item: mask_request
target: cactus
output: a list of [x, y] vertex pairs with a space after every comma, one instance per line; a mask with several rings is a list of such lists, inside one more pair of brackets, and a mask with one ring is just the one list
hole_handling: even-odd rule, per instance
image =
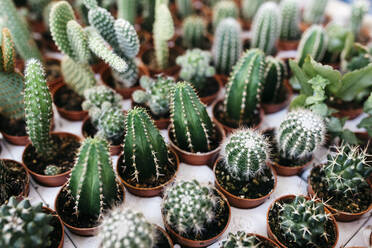
[[202, 92], [207, 85], [207, 80], [215, 74], [215, 70], [213, 66], [209, 65], [212, 59], [212, 54], [208, 51], [203, 51], [197, 48], [191, 50], [187, 50], [185, 54], [181, 56], [177, 57], [176, 62], [181, 68], [180, 74], [180, 78], [191, 83], [195, 87], [198, 92]]
[[242, 15], [245, 20], [249, 21], [253, 19], [259, 8], [265, 1], [266, 0], [243, 0], [242, 3]]
[[241, 27], [239, 23], [235, 20], [231, 18], [228, 18], [220, 22], [215, 32], [215, 36], [212, 50], [214, 62], [215, 67], [218, 72], [222, 74], [226, 74], [230, 73], [231, 69], [235, 64], [238, 60], [242, 52], [243, 46], [241, 36]]
[[213, 20], [212, 20], [214, 29], [215, 27], [216, 29], [218, 25], [223, 19], [231, 17], [232, 18], [237, 19], [239, 15], [239, 11], [238, 7], [234, 1], [228, 0], [221, 0], [223, 1], [219, 1], [213, 8]]
[[266, 58], [266, 66], [264, 76], [265, 80], [263, 93], [262, 98], [263, 103], [277, 103], [280, 98], [283, 97], [282, 94], [283, 84], [284, 80], [287, 76], [286, 66], [282, 60], [270, 56]]
[[[267, 246], [268, 244], [255, 235], [251, 234], [248, 234], [242, 231], [238, 231], [237, 233], [229, 233], [225, 241], [222, 242], [222, 246], [219, 248], [267, 248], [266, 244]], [[269, 245], [271, 248], [272, 246], [273, 245]]]
[[191, 16], [186, 18], [183, 22], [182, 27], [182, 37], [183, 45], [188, 48], [202, 47], [204, 42], [204, 38], [206, 37], [207, 27], [205, 20], [201, 17], [197, 16]]
[[125, 118], [123, 113], [120, 108], [103, 105], [101, 109], [98, 111], [99, 115], [95, 116], [89, 112], [90, 116], [91, 116], [92, 120], [97, 120], [96, 128], [98, 129], [97, 135], [101, 136], [110, 141], [115, 141], [122, 137], [125, 131]]
[[310, 0], [305, 6], [303, 16], [304, 22], [310, 24], [321, 24], [324, 20], [325, 10], [327, 6], [328, 2], [328, 0]]
[[144, 20], [143, 22], [143, 26], [147, 31], [151, 32], [153, 27], [155, 11], [155, 5], [156, 1], [150, 0], [141, 0], [142, 10], [143, 10], [142, 15]]
[[314, 25], [307, 29], [302, 36], [297, 53], [297, 58], [296, 58], [298, 62], [300, 67], [304, 64], [305, 58], [309, 55], [316, 61], [320, 61], [322, 60], [327, 49], [328, 43], [328, 37], [323, 27], [318, 25]]
[[281, 18], [279, 8], [277, 4], [273, 2], [267, 2], [260, 7], [252, 22], [252, 37], [251, 48], [258, 48], [265, 52], [265, 54], [271, 55], [275, 50], [275, 46], [280, 34], [281, 24]]
[[350, 27], [355, 36], [358, 36], [359, 33], [361, 28], [363, 19], [364, 17], [368, 12], [369, 6], [369, 2], [365, 0], [355, 0], [352, 5], [351, 8], [351, 14]]
[[204, 105], [200, 101], [190, 84], [186, 82], [179, 82], [173, 89], [171, 96], [170, 113], [171, 111], [171, 127], [170, 131], [173, 136], [176, 145], [182, 149], [195, 153], [198, 152], [207, 152], [212, 150], [213, 137], [217, 134], [216, 133], [214, 126], [208, 114]]
[[121, 95], [117, 94], [115, 91], [108, 87], [102, 85], [98, 85], [84, 91], [84, 98], [85, 100], [82, 104], [83, 109], [87, 111], [88, 111], [92, 108], [100, 108], [105, 105], [109, 105], [108, 106], [120, 108], [121, 107], [120, 103], [122, 99]]
[[154, 177], [157, 179], [165, 174], [166, 166], [168, 163], [168, 150], [163, 138], [151, 119], [143, 108], [136, 107], [128, 111], [125, 124], [126, 134], [124, 140], [124, 146], [123, 165], [131, 170], [134, 178], [137, 183], [141, 182], [145, 182]]
[[28, 0], [27, 2], [29, 10], [30, 10], [31, 14], [30, 13], [31, 19], [42, 19], [43, 13], [44, 8], [53, 0]]
[[95, 219], [100, 219], [104, 209], [110, 208], [116, 202], [119, 188], [114, 171], [113, 170], [109, 152], [108, 143], [104, 140], [98, 137], [93, 138], [86, 138], [81, 146], [68, 183], [68, 188], [75, 203], [75, 207], [76, 215], [81, 216], [88, 216]]
[[193, 10], [192, 5], [192, 0], [176, 0], [176, 4], [178, 13], [182, 18], [184, 18], [192, 14]]
[[117, 0], [118, 12], [118, 18], [122, 18], [122, 19], [126, 20], [133, 25], [134, 25], [137, 11], [137, 0]]
[[249, 49], [241, 57], [234, 68], [228, 83], [224, 100], [224, 112], [227, 118], [228, 118], [238, 126], [247, 122], [259, 113], [264, 80], [265, 56], [263, 52], [257, 49]]
[[302, 109], [298, 109], [287, 114], [286, 118], [281, 123], [277, 133], [277, 140], [281, 155], [284, 158], [295, 159], [299, 159], [304, 158], [310, 155], [320, 147], [324, 143], [326, 129], [324, 121], [320, 116], [309, 110]]
[[15, 197], [11, 197], [7, 204], [0, 206], [0, 228], [2, 231], [0, 237], [0, 247], [19, 247], [40, 248], [49, 247], [51, 244], [50, 233], [54, 230], [50, 223], [53, 216], [45, 213], [42, 208], [42, 202], [34, 206], [31, 205], [29, 200], [25, 199], [19, 202]]
[[300, 8], [297, 0], [285, 0], [280, 3], [281, 19], [280, 39], [283, 40], [297, 40], [299, 39], [301, 34], [300, 25], [301, 17]]
[[57, 166], [53, 165], [49, 165], [45, 168], [44, 173], [45, 175], [50, 176], [56, 175], [61, 173], [61, 168]]
[[100, 247], [105, 248], [123, 248], [154, 247], [156, 240], [156, 230], [153, 225], [148, 222], [145, 218], [142, 213], [132, 211], [128, 209], [116, 208], [109, 213], [102, 221], [102, 227], [99, 233], [99, 237], [102, 239]]

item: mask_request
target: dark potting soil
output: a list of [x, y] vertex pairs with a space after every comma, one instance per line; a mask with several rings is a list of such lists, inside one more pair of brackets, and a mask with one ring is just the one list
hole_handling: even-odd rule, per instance
[[[274, 204], [272, 209], [270, 209], [268, 216], [268, 220], [271, 230], [282, 244], [289, 248], [304, 248], [304, 247], [292, 242], [291, 243], [287, 242], [287, 241], [283, 235], [279, 227], [279, 217], [280, 215], [279, 210], [279, 206], [276, 204]], [[326, 223], [325, 229], [328, 235], [326, 240], [324, 237], [320, 237], [317, 241], [316, 246], [314, 245], [309, 244], [305, 247], [308, 248], [331, 248], [336, 241], [336, 229], [333, 222], [332, 223], [332, 219], [329, 219]], [[279, 203], [290, 203], [294, 200], [292, 199], [286, 199], [279, 201]]]
[[215, 168], [216, 179], [221, 186], [227, 191], [235, 196], [239, 197], [243, 199], [255, 199], [260, 198], [267, 195], [273, 190], [275, 181], [272, 173], [269, 167], [265, 168], [262, 174], [256, 178], [249, 181], [243, 181], [237, 180], [231, 177], [228, 172], [222, 164], [226, 162], [220, 159]]
[[156, 244], [151, 248], [174, 248], [169, 245], [169, 241], [162, 231], [160, 229], [156, 227]]
[[45, 62], [45, 66], [46, 78], [47, 82], [50, 82], [62, 77], [61, 70], [60, 61], [59, 61], [55, 59], [46, 59]]
[[[86, 122], [85, 121], [82, 130], [84, 138], [85, 137], [94, 137], [97, 132], [98, 132], [97, 128], [93, 125], [90, 118], [88, 118]], [[118, 145], [122, 145], [122, 144], [124, 140], [124, 135], [123, 135], [118, 138], [111, 139], [109, 140], [110, 144], [117, 146]]]
[[[147, 49], [142, 56], [142, 60], [144, 64], [148, 67], [150, 71], [159, 71], [163, 70], [159, 68], [156, 61], [155, 51], [152, 47], [151, 49]], [[178, 56], [181, 55], [178, 49], [170, 48], [169, 55], [169, 63], [168, 68], [170, 68], [176, 66], [177, 66], [175, 61]], [[153, 75], [152, 75], [150, 76], [155, 76]]]
[[43, 212], [45, 212], [52, 215], [53, 217], [51, 220], [50, 225], [53, 226], [53, 230], [49, 235], [49, 240], [51, 241], [51, 245], [47, 247], [49, 248], [58, 248], [59, 243], [61, 240], [63, 234], [61, 224], [58, 218], [56, 213], [52, 213], [52, 214], [46, 211]]
[[57, 91], [54, 96], [54, 102], [57, 107], [72, 111], [82, 111], [82, 109], [81, 105], [84, 100], [84, 98], [80, 96], [76, 93], [70, 88], [66, 85], [65, 85], [60, 88]]
[[153, 120], [168, 119], [170, 118], [170, 114], [168, 111], [166, 114], [160, 115], [156, 115], [152, 113], [152, 112], [148, 106], [144, 104], [140, 104], [135, 102], [132, 99], [132, 107], [136, 106], [141, 107], [146, 109], [148, 114], [150, 115]]
[[218, 92], [219, 88], [219, 84], [217, 80], [213, 77], [211, 77], [206, 80], [206, 84], [204, 88], [200, 91], [198, 91], [199, 98], [200, 97], [205, 97], [210, 96]]
[[[27, 174], [24, 168], [20, 165], [19, 164], [9, 160], [2, 160], [7, 169], [8, 173], [7, 177], [5, 178], [6, 182], [5, 181], [7, 195], [6, 199], [8, 199], [12, 196], [17, 196], [24, 192], [27, 186], [28, 181]], [[1, 204], [5, 203], [0, 200], [0, 206]]]
[[325, 179], [325, 175], [324, 171], [322, 171], [320, 165], [312, 169], [310, 176], [310, 183], [314, 191], [320, 199], [323, 199], [328, 205], [337, 210], [350, 213], [359, 213], [365, 210], [367, 210], [372, 202], [372, 189], [368, 186], [361, 188], [359, 192], [354, 194], [350, 196], [345, 197], [345, 194], [336, 194], [333, 192], [328, 191], [328, 184]]
[[1, 115], [0, 116], [0, 130], [5, 133], [14, 136], [27, 136], [26, 127], [26, 123], [24, 119], [16, 120], [11, 120]]
[[77, 151], [80, 146], [80, 142], [76, 138], [72, 136], [63, 137], [56, 135], [52, 135], [53, 144], [56, 152], [47, 158], [42, 157], [36, 153], [35, 147], [31, 145], [25, 150], [24, 155], [24, 162], [27, 167], [34, 172], [41, 175], [45, 175], [44, 172], [45, 168], [49, 165], [54, 165], [58, 166], [61, 170], [61, 174], [69, 170], [73, 167]]

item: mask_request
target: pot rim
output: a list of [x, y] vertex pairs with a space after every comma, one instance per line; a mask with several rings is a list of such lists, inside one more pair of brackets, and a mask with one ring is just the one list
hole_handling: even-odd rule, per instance
[[[293, 95], [293, 91], [289, 84], [289, 80], [288, 79], [284, 79], [283, 86], [285, 89], [286, 93], [286, 97], [283, 102], [277, 103], [263, 103], [261, 104], [263, 109], [264, 109], [265, 113], [275, 113], [280, 111], [287, 107], [291, 102], [292, 97]], [[272, 111], [266, 111], [265, 109], [269, 107], [277, 107], [279, 110], [271, 112]]]
[[281, 165], [277, 162], [273, 161], [271, 161], [271, 165], [272, 164], [274, 168], [277, 167], [281, 169], [294, 169], [292, 170], [302, 169], [308, 166], [313, 162], [314, 162], [315, 157], [312, 153], [311, 159], [304, 164], [296, 166], [285, 166]]
[[25, 196], [26, 198], [29, 194], [30, 188], [30, 174], [25, 165], [21, 162], [16, 161], [16, 160], [5, 158], [1, 158], [0, 160], [5, 162], [12, 162], [16, 164], [21, 167], [25, 171], [26, 175], [26, 179], [25, 181], [24, 188], [21, 193], [16, 196], [16, 197], [20, 197]]
[[59, 111], [60, 113], [60, 109], [61, 110], [65, 112], [79, 114], [84, 114], [84, 115], [88, 113], [88, 111], [84, 110], [69, 110], [59, 106], [55, 103], [55, 96], [60, 89], [65, 86], [68, 87], [64, 80], [59, 81], [61, 82], [56, 82], [56, 84], [52, 89], [52, 101], [56, 107]]
[[276, 247], [280, 248], [278, 247], [281, 247], [274, 241], [269, 238], [259, 234], [253, 233], [246, 233], [248, 237], [249, 236], [255, 236], [266, 241], [267, 241]]
[[59, 243], [58, 248], [62, 248], [64, 244], [64, 236], [65, 234], [64, 225], [60, 217], [56, 211], [48, 207], [44, 206], [43, 205], [43, 209], [44, 209], [50, 214], [58, 218], [59, 223], [61, 226], [62, 233], [61, 238]]

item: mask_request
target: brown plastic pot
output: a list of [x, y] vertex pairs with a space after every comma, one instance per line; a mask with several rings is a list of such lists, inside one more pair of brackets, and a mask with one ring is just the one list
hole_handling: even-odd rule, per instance
[[171, 127], [168, 127], [168, 133], [169, 143], [171, 147], [178, 155], [180, 159], [180, 161], [184, 162], [190, 165], [198, 166], [203, 165], [213, 166], [214, 163], [218, 156], [221, 149], [221, 145], [226, 137], [223, 129], [218, 123], [214, 123], [216, 128], [216, 130], [219, 134], [220, 139], [219, 143], [221, 144], [218, 147], [211, 151], [204, 153], [194, 153], [186, 151], [180, 148], [173, 142], [172, 137], [170, 133]]
[[220, 74], [216, 74], [215, 77], [217, 77], [219, 82], [221, 82], [221, 85], [224, 86], [228, 83], [229, 76], [228, 75]]
[[1, 132], [5, 140], [10, 143], [10, 144], [19, 146], [23, 146], [29, 143], [29, 139], [27, 135], [25, 136], [16, 136], [8, 134], [4, 131]]
[[53, 210], [47, 207], [43, 206], [43, 210], [48, 214], [52, 215], [58, 218], [60, 225], [61, 225], [62, 233], [60, 241], [58, 243], [58, 248], [62, 248], [64, 245], [64, 226], [61, 219], [57, 213]]
[[283, 85], [285, 89], [286, 93], [286, 98], [283, 102], [275, 104], [267, 104], [263, 103], [262, 105], [263, 111], [264, 109], [265, 114], [270, 114], [278, 112], [287, 107], [290, 103], [292, 98], [293, 92], [288, 82], [288, 80], [285, 80], [284, 85]]
[[290, 40], [279, 40], [277, 43], [277, 50], [280, 51], [286, 51], [297, 50], [300, 40], [288, 41]]
[[298, 166], [294, 166], [290, 167], [291, 166], [285, 166], [281, 165], [276, 162], [271, 162], [272, 165], [276, 171], [278, 175], [283, 176], [291, 176], [296, 175], [301, 172], [301, 171], [312, 163], [314, 159], [314, 156], [312, 156], [311, 160], [302, 165]]
[[[22, 155], [22, 161], [25, 166], [26, 170], [29, 172], [33, 179], [39, 183], [40, 184], [47, 187], [57, 187], [63, 185], [68, 179], [70, 175], [71, 171], [72, 170], [69, 170], [60, 174], [55, 175], [51, 176], [39, 174], [35, 172], [28, 168], [28, 167], [24, 160], [26, 151], [32, 147], [32, 143], [28, 143], [25, 148]], [[72, 137], [76, 139], [76, 140], [80, 142], [81, 138], [73, 134], [65, 132], [52, 132], [51, 135], [56, 135], [60, 137]]]
[[[335, 108], [339, 111], [337, 113], [333, 113], [332, 116], [339, 118], [342, 118], [347, 117], [349, 121], [350, 120], [353, 120], [363, 113], [363, 108], [361, 105], [361, 107], [350, 109]], [[346, 105], [343, 106], [347, 106], [347, 104], [348, 103], [345, 103]]]
[[157, 225], [155, 225], [158, 230], [165, 236], [168, 242], [170, 248], [171, 247], [173, 248], [174, 246], [173, 242], [169, 235], [168, 234], [164, 229]]
[[26, 177], [25, 186], [22, 192], [16, 196], [15, 196], [17, 200], [21, 200], [28, 196], [29, 195], [30, 187], [30, 175], [28, 171], [25, 166], [21, 163], [18, 162], [14, 160], [8, 159], [0, 159], [1, 160], [5, 162], [5, 165], [8, 162], [14, 163], [18, 165], [18, 166], [23, 168], [26, 173]]
[[[128, 191], [134, 195], [141, 197], [148, 197], [161, 196], [162, 193], [164, 188], [175, 180], [177, 173], [179, 169], [179, 159], [176, 153], [170, 147], [170, 151], [175, 157], [175, 163], [176, 161], [175, 168], [175, 172], [173, 176], [165, 183], [161, 185], [155, 187], [149, 188], [142, 188], [134, 186], [128, 183], [125, 179], [121, 177], [119, 173], [118, 174], [118, 176], [125, 187]], [[116, 166], [117, 171], [119, 171], [119, 165], [120, 163], [123, 159], [123, 155], [122, 155], [118, 158], [117, 163], [117, 168]]]

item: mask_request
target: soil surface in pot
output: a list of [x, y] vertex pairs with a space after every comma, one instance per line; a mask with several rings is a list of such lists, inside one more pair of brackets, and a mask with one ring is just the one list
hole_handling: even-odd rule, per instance
[[[90, 118], [88, 118], [86, 122], [84, 124], [82, 132], [83, 132], [84, 137], [94, 137], [95, 135], [98, 131], [94, 125], [92, 123]], [[124, 133], [123, 135], [117, 138], [114, 138], [109, 140], [110, 144], [115, 145], [120, 145], [123, 143], [124, 139]]]
[[217, 80], [213, 77], [211, 77], [206, 79], [206, 84], [204, 88], [200, 91], [198, 91], [198, 96], [201, 97], [205, 97], [210, 96], [218, 92], [219, 88], [219, 84]]
[[50, 225], [53, 226], [53, 230], [49, 235], [49, 239], [51, 242], [51, 246], [50, 244], [49, 248], [58, 248], [58, 246], [61, 240], [63, 234], [61, 224], [57, 216], [52, 214], [53, 218], [51, 220]]
[[46, 78], [47, 82], [53, 81], [57, 79], [62, 77], [61, 70], [60, 61], [53, 59], [48, 59], [48, 57], [45, 61], [44, 65], [45, 65]]
[[[162, 69], [158, 67], [155, 54], [155, 50], [152, 48], [147, 50], [146, 50], [142, 56], [143, 63], [151, 70], [162, 70]], [[169, 63], [167, 67], [168, 68], [170, 68], [176, 66], [176, 59], [180, 54], [178, 50], [173, 48], [170, 48], [169, 55]]]
[[161, 115], [157, 115], [153, 114], [151, 110], [148, 106], [144, 104], [140, 104], [135, 102], [132, 100], [133, 107], [134, 106], [138, 106], [146, 109], [148, 114], [150, 115], [153, 120], [168, 119], [170, 118], [170, 114], [169, 111], [165, 114]]
[[82, 103], [84, 100], [84, 98], [80, 96], [70, 88], [66, 85], [65, 85], [60, 88], [59, 88], [54, 96], [54, 103], [55, 103], [57, 107], [65, 109], [71, 111], [82, 111]]
[[14, 136], [27, 136], [26, 128], [26, 124], [24, 119], [16, 120], [11, 120], [1, 115], [0, 116], [0, 130], [7, 134]]
[[325, 175], [324, 171], [322, 171], [320, 166], [318, 166], [313, 168], [310, 175], [310, 182], [313, 189], [319, 198], [324, 200], [328, 205], [337, 210], [350, 213], [359, 213], [363, 211], [367, 210], [372, 202], [372, 189], [369, 187], [365, 187], [358, 192], [351, 196], [345, 197], [345, 194], [336, 194], [333, 192], [328, 191], [328, 185], [325, 179], [324, 180]]
[[[24, 168], [19, 164], [12, 161], [6, 160], [1, 160], [0, 163], [6, 167], [7, 169], [8, 174], [5, 175], [5, 180], [6, 192], [8, 196], [7, 199], [8, 199], [12, 196], [17, 196], [21, 194], [25, 189], [27, 184], [27, 174]], [[0, 205], [1, 205], [5, 202], [0, 201]]]
[[224, 168], [223, 163], [226, 163], [222, 160], [219, 160], [216, 166], [215, 170], [216, 174], [216, 178], [219, 184], [227, 191], [235, 196], [239, 197], [243, 199], [255, 199], [260, 198], [268, 194], [273, 190], [275, 181], [272, 173], [269, 167], [265, 168], [263, 172], [260, 176], [249, 181], [243, 181], [237, 180], [231, 177], [226, 169]]
[[265, 98], [263, 95], [262, 102], [262, 103], [267, 104], [279, 104], [285, 102], [288, 97], [289, 92], [288, 92], [286, 87], [284, 85], [281, 87], [280, 94], [279, 92], [278, 97], [274, 100], [276, 101], [270, 101], [273, 99], [269, 98], [271, 99], [265, 99]]
[[156, 228], [156, 235], [155, 233], [156, 239], [156, 243], [153, 248], [174, 248], [169, 245], [169, 241], [168, 239], [164, 234], [159, 228]]

